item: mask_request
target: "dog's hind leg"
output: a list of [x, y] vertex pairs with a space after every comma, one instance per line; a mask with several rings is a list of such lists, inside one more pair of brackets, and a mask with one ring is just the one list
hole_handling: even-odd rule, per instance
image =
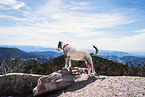
[[92, 76], [98, 76], [99, 78], [99, 73], [98, 75], [95, 71], [95, 67], [94, 69], [93, 62], [91, 66], [92, 66]]
[[92, 74], [91, 73], [91, 69], [90, 66], [86, 60], [85, 63], [88, 68], [88, 75]]
[[95, 69], [93, 65], [92, 58], [88, 59], [87, 61], [89, 65], [90, 67], [91, 65], [92, 74], [91, 72], [90, 76], [95, 76], [96, 74], [99, 78], [99, 76], [95, 71]]

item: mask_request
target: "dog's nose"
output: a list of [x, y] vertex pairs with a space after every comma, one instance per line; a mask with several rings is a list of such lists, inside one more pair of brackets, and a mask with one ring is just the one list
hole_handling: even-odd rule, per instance
[[56, 50], [59, 51], [58, 47]]

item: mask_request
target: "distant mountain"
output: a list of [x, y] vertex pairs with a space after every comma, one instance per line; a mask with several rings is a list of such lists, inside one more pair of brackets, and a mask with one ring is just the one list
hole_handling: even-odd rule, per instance
[[[115, 51], [103, 50], [99, 50], [98, 54], [97, 55], [97, 56], [113, 61], [119, 63], [127, 64], [127, 63], [131, 63], [137, 66], [140, 64], [141, 64], [141, 67], [144, 63], [145, 65], [145, 57], [143, 55], [139, 56], [140, 55], [136, 56], [135, 55], [125, 52]], [[93, 50], [92, 50], [88, 50], [86, 51], [93, 52]], [[128, 66], [131, 67], [131, 64], [128, 64]]]
[[[52, 59], [59, 56], [63, 55], [63, 52], [58, 52], [57, 53], [56, 48], [46, 48], [39, 46], [16, 46], [10, 45], [12, 46], [6, 45], [0, 45], [0, 46], [9, 48], [11, 47], [15, 47], [15, 49], [18, 48], [17, 50], [19, 50], [20, 52], [20, 50], [24, 52], [22, 54], [18, 54], [20, 58], [21, 57], [32, 57], [40, 59], [43, 62], [41, 63], [48, 61], [46, 60]], [[132, 52], [131, 54], [126, 52], [115, 51], [105, 50], [99, 50], [98, 54], [96, 55], [98, 56], [106, 59], [111, 60], [115, 62], [126, 64], [129, 62], [133, 63], [134, 64], [143, 64], [141, 65], [145, 64], [145, 56], [144, 58], [143, 53], [140, 57], [138, 54], [137, 56], [137, 52]], [[95, 52], [95, 50], [93, 49], [83, 49], [91, 53]], [[10, 52], [9, 50], [9, 53], [13, 51], [12, 49]], [[4, 56], [8, 56], [7, 54]], [[134, 55], [135, 53], [136, 55]], [[15, 56], [16, 58], [16, 55]], [[129, 65], [130, 67], [130, 64]]]
[[0, 61], [4, 60], [3, 59], [7, 60], [11, 60], [13, 58], [27, 59], [30, 59], [35, 58], [41, 60], [43, 62], [45, 62], [49, 59], [44, 58], [40, 58], [39, 56], [29, 53], [22, 51], [16, 48], [12, 48], [0, 47]]
[[145, 52], [139, 51], [128, 51], [128, 53], [132, 54], [134, 56], [138, 57], [145, 58]]
[[[105, 50], [99, 50], [98, 54], [96, 55], [103, 56], [115, 56], [120, 57], [127, 56], [131, 56], [131, 54], [126, 52], [117, 51]], [[89, 52], [91, 53], [96, 51], [93, 49], [84, 49]]]
[[[36, 46], [29, 46], [25, 45], [27, 46], [19, 45], [0, 45], [0, 47], [15, 48], [17, 48], [23, 51], [28, 52], [41, 52], [50, 51], [57, 52], [56, 49], [56, 48], [47, 47], [46, 49], [46, 47]], [[112, 55], [110, 56], [114, 55], [119, 57], [126, 56], [130, 56], [131, 54], [124, 52], [115, 51], [107, 50], [100, 50], [99, 48], [99, 52], [98, 55], [106, 55], [104, 56]], [[95, 50], [95, 49], [83, 49], [91, 53], [96, 51]]]
[[[44, 74], [47, 73], [51, 73], [58, 69], [61, 69], [64, 65], [64, 56], [60, 56], [64, 53], [52, 52], [53, 51], [40, 52], [30, 52], [30, 53], [22, 51], [16, 48], [8, 48], [0, 47], [0, 61], [4, 60], [3, 59], [7, 60], [8, 59], [15, 58], [17, 57], [23, 60], [24, 59], [36, 59], [41, 60], [41, 64], [38, 64], [42, 66], [29, 66], [29, 68], [33, 68], [35, 72], [36, 67], [39, 69], [36, 73], [40, 73]], [[121, 60], [123, 64], [123, 62], [127, 62], [128, 61], [133, 62], [135, 61], [138, 65], [137, 61], [141, 62], [141, 59], [137, 57], [127, 56], [120, 57], [114, 56], [113, 57], [109, 56], [107, 57], [109, 58], [103, 58], [96, 56], [92, 56], [95, 69], [99, 71], [98, 72], [99, 74], [112, 75], [137, 75], [138, 73], [135, 71], [139, 70], [139, 74], [140, 73], [139, 67], [138, 69], [132, 69], [135, 67], [129, 68], [128, 69], [129, 63], [128, 65], [124, 65], [119, 62]], [[74, 61], [72, 61], [72, 66], [84, 67], [85, 66], [84, 62], [78, 61], [80, 62]], [[49, 71], [45, 68], [51, 68]], [[131, 71], [129, 74], [128, 70], [132, 70]], [[114, 62], [112, 61], [110, 60], [114, 60]], [[132, 63], [129, 64], [132, 65]], [[48, 60], [51, 59], [53, 60]], [[134, 61], [131, 61], [132, 60]], [[115, 62], [116, 61], [118, 62]]]
[[134, 56], [124, 56], [120, 57], [114, 56], [109, 55], [111, 56], [99, 56], [101, 57], [118, 63], [128, 64], [129, 67], [131, 67], [131, 64], [130, 63], [134, 64], [135, 66], [136, 64], [136, 68], [140, 63], [142, 67], [143, 64], [145, 64], [145, 58], [136, 57]]
[[52, 59], [59, 56], [63, 55], [63, 53], [60, 53], [52, 51], [46, 51], [42, 52], [31, 52], [29, 53], [43, 58]]
[[28, 52], [36, 52], [37, 50], [37, 52], [50, 51], [56, 51], [56, 49], [55, 48], [47, 47], [47, 48], [39, 46], [35, 46], [21, 45], [0, 45], [0, 47], [14, 48], [17, 48], [23, 51]]
[[[36, 46], [22, 45], [0, 45], [0, 47], [15, 48], [17, 48], [23, 51], [28, 52], [41, 52], [50, 51], [57, 52], [56, 49], [57, 48], [48, 47]], [[145, 53], [139, 52], [128, 52], [130, 53], [118, 51], [105, 50], [101, 50], [99, 49], [98, 55], [109, 56], [115, 56], [119, 57], [126, 56], [135, 56], [140, 57], [138, 56], [145, 57]], [[91, 53], [96, 51], [92, 48], [93, 49], [83, 49]]]
[[34, 56], [30, 54], [20, 50], [16, 48], [12, 48], [0, 47], [0, 57], [8, 58], [9, 57], [15, 58], [16, 57], [26, 58], [30, 58], [34, 57]]

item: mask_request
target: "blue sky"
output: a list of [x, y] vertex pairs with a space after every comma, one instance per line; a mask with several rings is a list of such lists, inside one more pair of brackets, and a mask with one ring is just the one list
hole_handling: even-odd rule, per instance
[[56, 47], [59, 40], [66, 42], [78, 48], [92, 49], [92, 45], [96, 45], [100, 49], [110, 50], [123, 51], [138, 51], [145, 52], [145, 0], [0, 0], [0, 45], [32, 45], [48, 47]]

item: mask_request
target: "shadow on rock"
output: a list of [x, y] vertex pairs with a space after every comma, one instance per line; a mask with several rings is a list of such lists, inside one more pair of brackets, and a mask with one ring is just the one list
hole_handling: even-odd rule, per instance
[[92, 83], [96, 81], [97, 80], [101, 80], [102, 82], [105, 78], [106, 77], [102, 78], [90, 77], [88, 77], [88, 79], [80, 81], [75, 82], [69, 87], [65, 89], [54, 92], [53, 92], [50, 94], [45, 95], [44, 97], [56, 97], [62, 94], [63, 93], [69, 92], [73, 92], [77, 90], [81, 89], [87, 86], [87, 85]]
[[92, 77], [88, 77], [88, 79], [86, 80], [76, 82], [72, 85], [69, 87], [68, 88], [66, 91], [67, 92], [68, 91], [72, 92], [83, 88], [87, 86], [89, 84], [95, 82], [95, 81], [100, 79], [103, 80], [106, 78], [98, 78]]

